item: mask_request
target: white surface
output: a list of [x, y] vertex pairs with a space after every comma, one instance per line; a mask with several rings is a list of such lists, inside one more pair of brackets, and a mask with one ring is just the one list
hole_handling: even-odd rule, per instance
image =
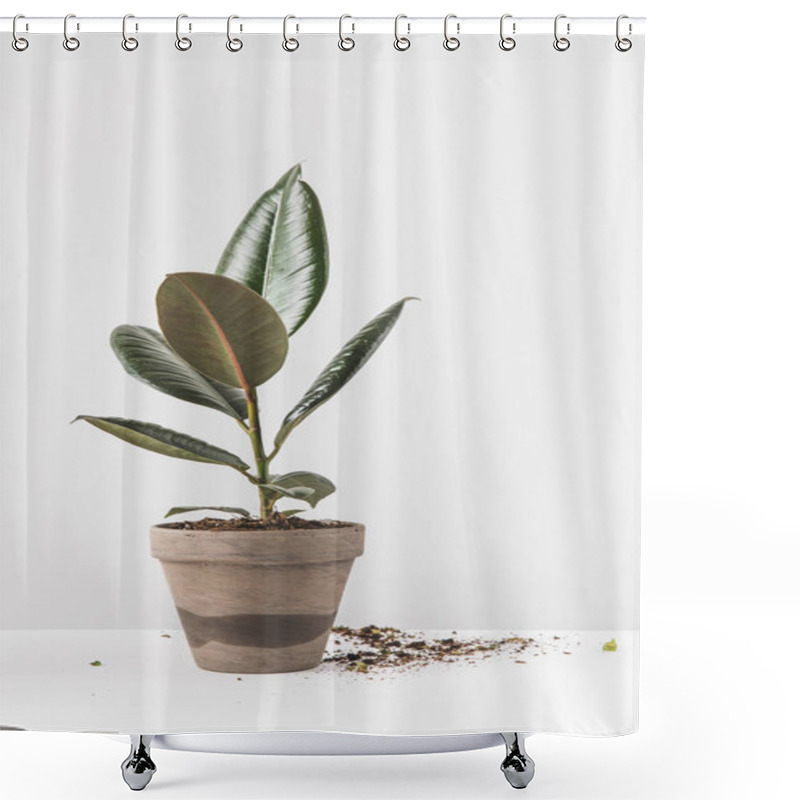
[[[389, 755], [456, 752], [495, 747], [504, 743], [499, 733], [430, 736], [401, 736], [337, 733], [321, 731], [280, 731], [274, 732], [202, 734], [178, 734], [156, 735], [150, 743], [151, 750], [165, 749], [204, 753], [262, 755]], [[108, 738], [131, 745], [129, 736], [103, 734]]]
[[[748, 800], [796, 800], [800, 646], [796, 634], [800, 617], [798, 483], [800, 377], [793, 367], [800, 335], [797, 302], [800, 286], [797, 254], [798, 116], [795, 102], [796, 53], [789, 32], [800, 30], [800, 5], [782, 2], [706, 4], [701, 11], [693, 0], [626, 4], [627, 12], [648, 14], [645, 176], [645, 320], [641, 729], [635, 736], [601, 740], [539, 735], [528, 740], [538, 773], [528, 793], [539, 800]], [[259, 800], [270, 795], [288, 800], [488, 799], [512, 796], [497, 768], [502, 750], [399, 758], [314, 758], [300, 765], [293, 759], [159, 753], [159, 796], [173, 800]], [[3, 732], [0, 737], [0, 764], [7, 793], [19, 800], [105, 800], [126, 794], [117, 768], [128, 748], [95, 735]], [[490, 0], [459, 0], [459, 14], [504, 13], [508, 8]], [[129, 6], [106, 0], [82, 0], [81, 13], [127, 13]], [[396, 13], [398, 7], [381, 0], [352, 0], [347, 11]], [[136, 0], [136, 13], [179, 13], [185, 8], [158, 0]], [[571, 0], [570, 14], [597, 14], [597, 0]], [[295, 13], [327, 13], [330, 3], [307, 1], [295, 4]], [[36, 0], [37, 13], [64, 14], [63, 1]], [[449, 13], [452, 3], [429, 0], [423, 13]], [[262, 3], [239, 0], [237, 13], [261, 13]], [[194, 0], [193, 12], [216, 11], [220, 4]], [[766, 20], [776, 46], [760, 46]]]
[[[286, 367], [260, 391], [267, 437], [345, 340], [400, 296], [418, 296], [365, 371], [293, 433], [271, 470], [310, 469], [332, 477], [339, 489], [312, 513], [366, 524], [366, 552], [355, 562], [337, 618], [339, 625], [451, 631], [583, 631], [594, 644], [559, 666], [522, 666], [498, 658], [472, 669], [433, 670], [355, 686], [334, 675], [303, 685], [291, 677], [260, 682], [261, 694], [242, 693], [243, 721], [231, 695], [184, 663], [188, 653], [164, 648], [142, 667], [133, 653], [109, 647], [122, 664], [111, 697], [86, 702], [87, 723], [77, 702], [60, 708], [63, 729], [135, 730], [316, 729], [407, 734], [513, 729], [595, 735], [622, 734], [636, 729], [639, 513], [641, 237], [641, 126], [643, 39], [629, 54], [616, 51], [612, 31], [604, 36], [573, 35], [570, 53], [556, 52], [548, 35], [528, 37], [511, 54], [499, 50], [496, 35], [474, 36], [455, 54], [444, 51], [440, 34], [416, 35], [412, 50], [397, 53], [385, 35], [361, 35], [353, 53], [339, 51], [335, 35], [311, 37], [291, 55], [264, 36], [232, 55], [222, 34], [209, 34], [181, 53], [171, 33], [151, 34], [134, 54], [122, 49], [117, 34], [94, 34], [69, 53], [60, 34], [43, 34], [24, 54], [0, 47], [3, 90], [0, 452], [2, 625], [7, 630], [119, 631], [120, 643], [140, 629], [177, 628], [176, 613], [159, 563], [150, 557], [147, 530], [171, 505], [213, 503], [253, 508], [255, 489], [232, 469], [165, 458], [124, 444], [83, 423], [70, 425], [77, 414], [117, 415], [164, 424], [247, 456], [250, 442], [228, 417], [148, 389], [124, 373], [107, 341], [118, 323], [156, 324], [154, 294], [165, 273], [187, 268], [212, 272], [234, 228], [257, 197], [298, 161], [324, 208], [331, 253], [331, 281], [320, 308], [292, 341]], [[46, 684], [65, 671], [69, 650], [52, 639], [23, 673]], [[55, 713], [43, 690], [26, 694], [30, 710], [4, 722], [34, 729]], [[611, 659], [598, 652], [603, 640], [617, 634], [628, 643]]]
[[[536, 776], [526, 795], [537, 800], [708, 800], [712, 798], [796, 800], [797, 711], [800, 706], [800, 684], [796, 678], [798, 651], [796, 627], [800, 604], [775, 601], [693, 601], [658, 603], [652, 594], [644, 610], [642, 726], [635, 736], [601, 739], [535, 735], [527, 739], [527, 748], [536, 762]], [[485, 750], [440, 755], [339, 757], [275, 757], [212, 755], [159, 750], [153, 753], [158, 770], [144, 795], [173, 800], [429, 800], [489, 800], [515, 797], [498, 769], [504, 750], [500, 746]], [[70, 733], [4, 733], [0, 733], [0, 766], [5, 794], [14, 800], [100, 800], [130, 796], [118, 769], [130, 747], [98, 735]], [[653, 528], [666, 537], [666, 526]]]
[[[181, 631], [170, 630], [171, 638], [163, 638], [160, 631], [111, 631], [10, 631], [2, 632], [0, 710], [2, 724], [34, 730], [71, 730], [113, 733], [160, 733], [279, 730], [323, 730], [361, 733], [422, 735], [510, 731], [559, 732], [583, 735], [619, 735], [635, 730], [635, 635], [609, 631], [492, 632], [492, 636], [530, 636], [542, 644], [520, 654], [498, 652], [471, 665], [464, 660], [435, 664], [409, 672], [377, 667], [367, 674], [354, 674], [326, 662], [312, 670], [270, 675], [241, 675], [210, 672], [196, 668]], [[618, 640], [618, 652], [602, 652], [602, 643], [613, 636]], [[420, 637], [430, 639], [450, 635], [450, 631], [422, 631]], [[469, 639], [487, 632], [459, 631], [459, 638]], [[99, 659], [102, 666], [89, 665]], [[331, 642], [329, 652], [338, 650]]]
[[124, 444], [84, 423], [69, 424], [79, 413], [154, 421], [248, 456], [250, 441], [229, 417], [155, 391], [125, 374], [107, 341], [119, 323], [157, 326], [154, 295], [165, 274], [184, 268], [212, 272], [233, 230], [258, 196], [297, 161], [321, 200], [330, 241], [331, 279], [320, 307], [294, 338], [283, 370], [259, 390], [266, 440], [344, 341], [372, 317], [402, 296], [417, 296], [374, 358], [350, 385], [295, 430], [274, 463], [275, 470], [309, 469], [330, 477], [339, 488], [313, 514], [366, 524], [366, 550], [353, 567], [338, 617], [340, 624], [446, 629], [636, 629], [638, 608], [641, 243], [641, 102], [643, 46], [619, 54], [612, 35], [575, 37], [569, 54], [557, 53], [548, 37], [532, 37], [509, 54], [498, 49], [496, 36], [475, 36], [455, 54], [444, 51], [439, 34], [420, 35], [409, 52], [397, 53], [384, 35], [364, 35], [353, 53], [341, 53], [334, 36], [312, 38], [291, 55], [262, 36], [235, 55], [226, 51], [223, 34], [209, 34], [184, 53], [162, 32], [128, 54], [114, 34], [95, 34], [75, 52], [65, 51], [59, 34], [45, 34], [24, 54], [1, 48], [3, 101], [0, 437], [0, 492], [2, 625], [14, 629], [176, 627], [177, 619], [160, 566], [149, 554], [147, 531], [172, 505], [232, 505], [253, 509], [255, 489], [234, 470], [168, 458]]

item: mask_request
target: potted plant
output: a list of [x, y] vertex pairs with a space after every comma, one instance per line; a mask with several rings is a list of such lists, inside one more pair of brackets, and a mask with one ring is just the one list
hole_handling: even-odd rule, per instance
[[234, 517], [154, 525], [150, 530], [151, 554], [160, 560], [196, 664], [203, 669], [226, 672], [271, 673], [313, 668], [321, 660], [353, 561], [363, 552], [365, 528], [359, 523], [297, 518], [298, 508], [278, 508], [278, 503], [305, 503], [312, 508], [336, 489], [329, 479], [309, 471], [276, 472], [273, 465], [291, 432], [354, 377], [392, 329], [409, 297], [398, 300], [360, 329], [325, 367], [296, 405], [285, 415], [269, 447], [264, 442], [257, 389], [280, 371], [287, 357], [290, 337], [307, 321], [321, 299], [328, 280], [328, 244], [320, 203], [296, 165], [255, 202], [232, 236], [214, 273], [186, 272], [168, 274], [156, 292], [159, 331], [139, 325], [121, 325], [111, 333], [111, 346], [127, 373], [152, 387], [182, 400], [215, 409], [231, 417], [251, 445], [253, 467], [232, 452], [183, 433], [138, 420], [84, 415], [76, 417], [129, 443], [168, 456], [232, 468], [251, 484], [260, 504], [258, 517], [245, 509], [226, 506], [175, 506], [165, 516], [197, 510], [222, 511]]

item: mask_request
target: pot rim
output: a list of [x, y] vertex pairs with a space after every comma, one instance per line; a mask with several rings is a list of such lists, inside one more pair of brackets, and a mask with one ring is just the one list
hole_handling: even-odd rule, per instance
[[250, 565], [280, 565], [322, 563], [352, 560], [364, 553], [365, 527], [362, 523], [349, 523], [343, 526], [324, 528], [234, 530], [225, 528], [206, 530], [200, 529], [168, 528], [157, 525], [150, 528], [151, 555], [162, 561], [241, 564]]
[[364, 523], [326, 519], [321, 521], [337, 522], [335, 526], [308, 527], [296, 528], [245, 528], [241, 529], [221, 527], [212, 529], [204, 528], [171, 528], [172, 523], [165, 522], [152, 524], [150, 530], [171, 531], [178, 533], [188, 533], [217, 535], [221, 533], [236, 534], [249, 534], [266, 533], [271, 534], [310, 533], [329, 532], [333, 533], [351, 529], [365, 529]]

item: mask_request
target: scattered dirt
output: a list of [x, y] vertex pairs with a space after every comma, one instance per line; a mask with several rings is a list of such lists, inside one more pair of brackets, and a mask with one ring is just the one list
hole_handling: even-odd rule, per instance
[[560, 646], [553, 641], [546, 642], [527, 637], [511, 636], [497, 639], [468, 637], [459, 637], [457, 631], [453, 631], [450, 637], [425, 639], [420, 632], [404, 631], [391, 627], [381, 627], [370, 625], [357, 629], [336, 625], [332, 630], [329, 651], [323, 659], [323, 663], [355, 673], [368, 673], [389, 668], [396, 671], [407, 671], [419, 669], [438, 663], [463, 662], [473, 664], [490, 657], [503, 654], [515, 663], [529, 663], [519, 657], [544, 655], [548, 652], [560, 651]]
[[336, 528], [347, 527], [350, 523], [334, 520], [311, 520], [295, 516], [287, 517], [279, 513], [275, 513], [266, 518], [228, 518], [224, 519], [207, 517], [200, 520], [163, 523], [159, 527], [175, 529], [192, 530], [281, 530], [324, 528]]

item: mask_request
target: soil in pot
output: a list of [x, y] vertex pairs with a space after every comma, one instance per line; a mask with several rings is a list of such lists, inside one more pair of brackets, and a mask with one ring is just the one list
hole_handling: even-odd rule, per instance
[[215, 529], [236, 530], [281, 530], [348, 527], [351, 523], [328, 519], [320, 520], [311, 520], [295, 516], [287, 517], [279, 513], [275, 513], [266, 518], [249, 518], [239, 517], [227, 519], [207, 517], [200, 520], [165, 523], [160, 524], [159, 527], [186, 530], [211, 530]]

